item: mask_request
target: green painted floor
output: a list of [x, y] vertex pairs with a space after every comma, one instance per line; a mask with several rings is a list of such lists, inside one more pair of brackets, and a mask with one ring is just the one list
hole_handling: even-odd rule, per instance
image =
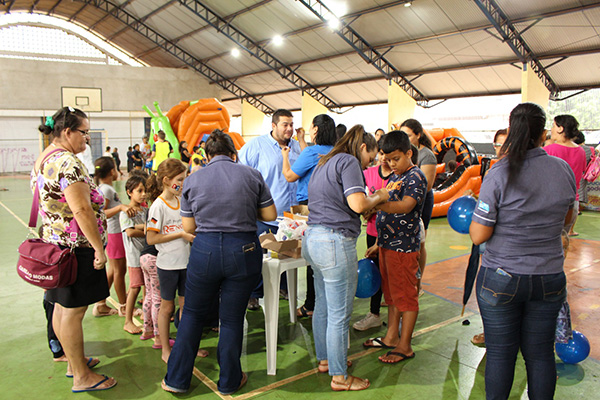
[[[351, 330], [349, 356], [355, 361], [350, 373], [370, 380], [373, 385], [366, 391], [335, 395], [329, 388], [330, 377], [312, 371], [316, 366], [310, 320], [301, 320], [296, 324], [289, 324], [287, 301], [280, 301], [280, 316], [277, 367], [277, 376], [266, 376], [264, 317], [262, 311], [248, 312], [242, 364], [249, 377], [248, 385], [233, 396], [219, 396], [210, 389], [218, 379], [216, 359], [217, 333], [206, 333], [201, 345], [211, 353], [206, 359], [197, 359], [196, 366], [204, 382], [194, 377], [190, 391], [179, 398], [201, 397], [206, 399], [231, 398], [243, 400], [250, 398], [271, 399], [317, 399], [338, 396], [360, 399], [484, 399], [485, 350], [474, 346], [469, 342], [472, 336], [483, 331], [475, 302], [469, 302], [466, 317], [460, 317], [461, 307], [454, 298], [437, 289], [451, 263], [471, 251], [468, 237], [451, 231], [444, 218], [432, 221], [428, 237], [429, 265], [424, 278], [425, 295], [420, 300], [421, 309], [413, 342], [416, 358], [398, 365], [384, 365], [376, 359], [382, 351], [365, 350], [361, 343], [367, 338], [384, 333], [385, 327], [362, 332]], [[0, 342], [0, 399], [61, 399], [66, 397], [128, 399], [164, 399], [173, 397], [159, 387], [167, 367], [160, 359], [160, 351], [151, 349], [151, 344], [122, 331], [123, 319], [118, 317], [94, 318], [89, 310], [84, 322], [86, 354], [100, 357], [99, 372], [115, 377], [120, 384], [112, 390], [90, 394], [70, 394], [71, 380], [65, 377], [66, 363], [53, 363], [46, 341], [46, 323], [42, 306], [42, 291], [21, 281], [15, 271], [17, 247], [27, 234], [27, 228], [17, 219], [26, 220], [29, 214], [31, 199], [26, 176], [0, 177], [0, 187], [10, 189], [0, 193], [0, 296], [2, 338]], [[576, 366], [558, 365], [559, 378], [556, 399], [598, 399], [600, 364], [590, 357]], [[600, 240], [600, 219], [598, 214], [584, 213], [576, 225], [584, 242]], [[511, 399], [526, 399], [526, 379], [523, 361], [518, 360]], [[351, 324], [360, 319], [368, 310], [368, 300], [356, 299]], [[304, 270], [299, 272], [300, 304], [304, 298]], [[460, 292], [461, 283], [449, 281], [442, 286]], [[599, 267], [593, 263], [600, 261], [599, 253], [591, 256], [593, 262], [588, 270]], [[365, 251], [363, 236], [359, 241], [359, 258]], [[122, 194], [123, 182], [117, 182], [117, 187]], [[461, 324], [464, 319], [470, 319], [470, 326]], [[428, 270], [430, 275], [435, 281], [427, 281]]]

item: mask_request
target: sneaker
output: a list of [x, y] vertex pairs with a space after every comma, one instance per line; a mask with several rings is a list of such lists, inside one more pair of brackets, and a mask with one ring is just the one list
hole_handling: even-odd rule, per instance
[[360, 331], [364, 331], [371, 328], [378, 327], [382, 326], [382, 321], [380, 317], [370, 312], [363, 318], [352, 325], [354, 329]]

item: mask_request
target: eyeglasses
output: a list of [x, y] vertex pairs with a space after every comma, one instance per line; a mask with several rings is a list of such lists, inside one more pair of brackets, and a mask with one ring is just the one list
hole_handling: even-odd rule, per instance
[[86, 131], [78, 129], [73, 129], [74, 131], [78, 131], [83, 136], [90, 136], [90, 135], [89, 131]]

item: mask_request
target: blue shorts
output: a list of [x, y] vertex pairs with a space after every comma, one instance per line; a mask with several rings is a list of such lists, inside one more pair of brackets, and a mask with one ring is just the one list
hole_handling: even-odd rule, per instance
[[176, 292], [181, 297], [185, 297], [185, 288], [187, 272], [187, 269], [173, 270], [167, 270], [156, 267], [160, 285], [160, 294], [162, 299], [169, 301], [174, 301]]

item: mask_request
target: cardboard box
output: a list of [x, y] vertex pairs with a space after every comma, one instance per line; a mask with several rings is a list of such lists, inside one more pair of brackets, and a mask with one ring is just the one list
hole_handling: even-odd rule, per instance
[[278, 258], [282, 259], [285, 258], [301, 258], [301, 240], [295, 240], [277, 241], [274, 235], [270, 233], [260, 235], [259, 239], [262, 247], [278, 254]]
[[307, 221], [308, 220], [309, 210], [307, 205], [294, 205], [296, 206], [291, 206], [290, 211], [291, 212], [284, 212], [284, 216], [291, 219]]

